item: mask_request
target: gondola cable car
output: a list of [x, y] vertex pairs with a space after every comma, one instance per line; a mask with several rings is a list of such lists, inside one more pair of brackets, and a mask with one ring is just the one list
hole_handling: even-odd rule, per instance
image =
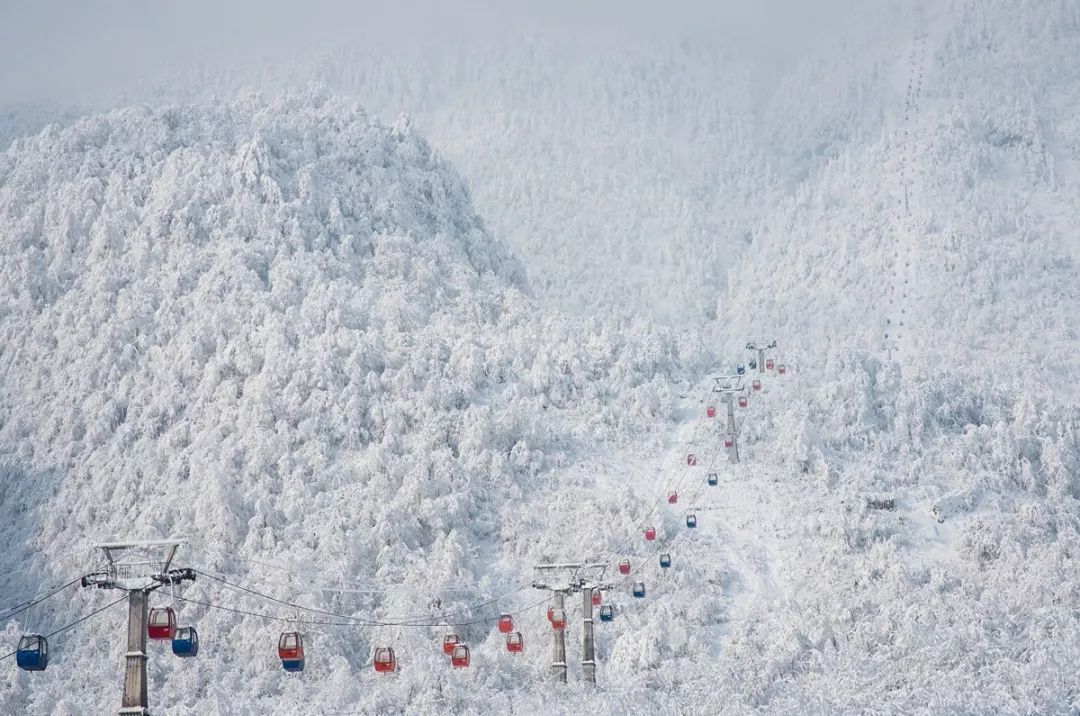
[[393, 648], [388, 646], [382, 646], [375, 649], [373, 660], [374, 670], [378, 673], [390, 673], [395, 671], [397, 665], [395, 652]]
[[197, 656], [199, 649], [199, 639], [197, 631], [194, 626], [184, 626], [176, 629], [171, 645], [173, 654], [180, 657], [188, 658]]
[[282, 663], [283, 669], [288, 672], [298, 672], [303, 671], [305, 664], [304, 647], [302, 635], [296, 631], [287, 631], [280, 634], [278, 644], [278, 656]]
[[470, 664], [470, 653], [468, 645], [459, 642], [454, 648], [454, 650], [451, 656], [451, 663], [454, 668], [467, 668]]
[[176, 629], [176, 616], [173, 607], [150, 608], [147, 624], [147, 634], [149, 639], [154, 640], [171, 640], [175, 637]]
[[44, 671], [48, 664], [48, 642], [45, 636], [34, 633], [26, 633], [21, 636], [17, 645], [16, 658], [16, 663], [19, 668], [26, 671]]

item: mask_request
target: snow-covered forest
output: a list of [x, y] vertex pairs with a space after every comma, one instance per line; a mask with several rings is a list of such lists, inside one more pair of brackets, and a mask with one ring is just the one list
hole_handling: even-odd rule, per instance
[[[843, 5], [827, 37], [776, 59], [707, 25], [623, 36], [535, 32], [406, 45], [392, 53], [349, 41], [254, 59], [216, 60], [96, 93], [0, 99], [0, 653], [0, 711], [92, 715], [120, 708], [127, 614], [114, 591], [63, 585], [101, 566], [96, 542], [184, 536], [175, 564], [196, 568], [196, 580], [153, 592], [151, 606], [169, 606], [202, 637], [197, 658], [177, 658], [158, 640], [147, 647], [150, 709], [164, 714], [517, 713], [1074, 713], [1080, 710], [1080, 316], [1080, 5], [1070, 0], [960, 0]], [[550, 593], [533, 587], [537, 563], [603, 562], [602, 600], [615, 619], [595, 622], [597, 685], [582, 684], [582, 595], [567, 595], [567, 685], [552, 683]], [[713, 378], [748, 362], [747, 341], [774, 337], [773, 369], [745, 375], [732, 437]], [[47, 670], [17, 670], [14, 650], [24, 632], [52, 634]], [[283, 672], [277, 635], [302, 631], [307, 656], [303, 673]], [[441, 644], [451, 630], [472, 648], [469, 668], [452, 668]], [[525, 649], [509, 654], [497, 619], [511, 613]], [[398, 661], [393, 674], [373, 670], [374, 649], [392, 644]]]

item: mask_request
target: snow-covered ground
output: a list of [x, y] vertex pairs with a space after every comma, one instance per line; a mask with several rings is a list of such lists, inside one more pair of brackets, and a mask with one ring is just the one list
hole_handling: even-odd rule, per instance
[[[0, 213], [0, 607], [68, 581], [90, 567], [96, 540], [186, 534], [192, 545], [177, 559], [202, 571], [171, 600], [204, 639], [199, 658], [184, 661], [151, 644], [151, 706], [164, 714], [434, 713], [1070, 713], [1080, 710], [1080, 410], [1077, 406], [1080, 161], [1080, 6], [1059, 0], [952, 2], [853, 14], [835, 45], [802, 58], [776, 77], [701, 36], [589, 47], [536, 40], [381, 56], [351, 47], [277, 67], [173, 77], [123, 108], [80, 118], [44, 104], [1, 111]], [[53, 639], [53, 663], [40, 675], [0, 667], [0, 711], [96, 715], [118, 706], [125, 615], [119, 606]], [[598, 688], [580, 684], [580, 606], [570, 597], [569, 685], [550, 685], [550, 633], [532, 565], [569, 559], [606, 560], [616, 621], [597, 625]], [[747, 335], [773, 335], [789, 375], [768, 374], [739, 415], [741, 463], [726, 464], [719, 424], [703, 417], [713, 376], [743, 359]], [[9, 647], [23, 629], [54, 630], [108, 603], [113, 595], [74, 587], [5, 623], [0, 638]], [[308, 669], [285, 675], [273, 652], [278, 631], [296, 627], [307, 635]], [[438, 646], [449, 621], [473, 647], [471, 669], [451, 670]], [[523, 655], [507, 655], [493, 619], [511, 610], [527, 644]], [[401, 669], [388, 677], [371, 670], [374, 646], [395, 645]], [[364, 622], [295, 610], [238, 587]], [[649, 588], [645, 600], [628, 594], [637, 578]], [[635, 565], [629, 578], [613, 568], [623, 556]], [[278, 92], [317, 79], [322, 88]], [[237, 90], [267, 84], [265, 97]]]

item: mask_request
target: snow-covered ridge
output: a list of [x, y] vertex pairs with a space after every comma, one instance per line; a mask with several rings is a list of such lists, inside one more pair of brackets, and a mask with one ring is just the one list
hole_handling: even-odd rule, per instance
[[[12, 580], [12, 592], [85, 568], [90, 542], [115, 535], [190, 534], [202, 566], [260, 581], [275, 575], [247, 560], [286, 565], [298, 581], [275, 579], [270, 588], [292, 594], [304, 583], [360, 582], [394, 587], [388, 597], [358, 596], [336, 608], [412, 614], [437, 591], [453, 586], [447, 609], [519, 583], [521, 566], [501, 564], [501, 553], [565, 546], [565, 535], [523, 535], [506, 518], [508, 504], [527, 505], [555, 468], [608, 443], [624, 444], [672, 410], [672, 378], [702, 352], [644, 323], [618, 333], [598, 320], [570, 319], [537, 306], [525, 293], [522, 268], [472, 212], [464, 184], [403, 121], [385, 128], [353, 105], [302, 93], [271, 102], [251, 97], [223, 105], [120, 109], [18, 142], [0, 158], [0, 455], [5, 567], [38, 567]], [[5, 709], [49, 702], [74, 673], [101, 674], [101, 699], [112, 699], [118, 640], [109, 641], [108, 656], [72, 646], [59, 667], [28, 687], [6, 679], [0, 697]], [[241, 629], [238, 617], [218, 612], [201, 615], [207, 634], [234, 647], [212, 671], [214, 678], [241, 685], [261, 665], [268, 629]], [[326, 640], [319, 663], [367, 667], [369, 633], [356, 640]], [[82, 593], [39, 619], [62, 621], [93, 604], [94, 595]], [[186, 677], [173, 674], [160, 683], [156, 703], [180, 704]], [[252, 703], [286, 686], [276, 679], [239, 688]], [[205, 693], [200, 712], [222, 702]], [[164, 659], [162, 676], [177, 667]]]

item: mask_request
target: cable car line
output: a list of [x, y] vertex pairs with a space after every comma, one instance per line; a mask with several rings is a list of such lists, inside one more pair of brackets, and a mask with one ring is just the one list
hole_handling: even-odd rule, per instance
[[[640, 532], [649, 527], [654, 517], [662, 513], [663, 506], [668, 502], [663, 496], [667, 491], [656, 497], [652, 508], [646, 516], [637, 522], [636, 532]], [[715, 464], [720, 454], [719, 444], [722, 437], [718, 434], [710, 446], [712, 456], [706, 471], [711, 470]], [[609, 562], [626, 553], [628, 547], [632, 547], [632, 540], [627, 540], [616, 550], [610, 553], [600, 561]], [[682, 484], [689, 473], [690, 467], [685, 465], [678, 480], [673, 486], [669, 480], [668, 487], [676, 491]], [[692, 447], [698, 436], [698, 432], [696, 428], [688, 447]], [[699, 428], [706, 423], [699, 422]], [[706, 419], [698, 419], [703, 422]]]
[[[413, 622], [428, 622], [435, 618], [432, 614], [401, 617], [393, 617], [391, 621], [374, 620], [337, 613], [311, 607], [307, 607], [275, 597], [241, 585], [233, 583], [221, 577], [195, 570], [197, 573], [231, 587], [261, 598], [295, 609], [371, 626], [411, 626]], [[499, 602], [512, 595], [530, 588], [531, 585], [525, 585], [487, 601], [461, 609], [438, 617], [443, 619], [474, 611]]]
[[[303, 625], [326, 626], [355, 627], [362, 626], [374, 626], [378, 627], [389, 626], [407, 628], [436, 628], [450, 626], [459, 627], [476, 625], [489, 623], [498, 620], [498, 616], [494, 617], [459, 623], [448, 622], [443, 620], [426, 623], [396, 623], [340, 621], [302, 620]], [[295, 617], [285, 617], [235, 608], [204, 601], [177, 596], [177, 600], [210, 608], [272, 621], [289, 623], [297, 621]], [[515, 616], [545, 605], [547, 598], [515, 611], [501, 613]]]
[[17, 607], [13, 607], [11, 612], [0, 617], [0, 621], [6, 621], [61, 592], [70, 587], [80, 582], [82, 578], [81, 576], [69, 582], [38, 598], [22, 603]]
[[[99, 608], [71, 623], [53, 631], [44, 637], [50, 638], [65, 631], [69, 630], [108, 609], [119, 604], [128, 599], [126, 593], [124, 596]], [[16, 650], [2, 656], [0, 656], [1, 661], [16, 655], [19, 652]]]

